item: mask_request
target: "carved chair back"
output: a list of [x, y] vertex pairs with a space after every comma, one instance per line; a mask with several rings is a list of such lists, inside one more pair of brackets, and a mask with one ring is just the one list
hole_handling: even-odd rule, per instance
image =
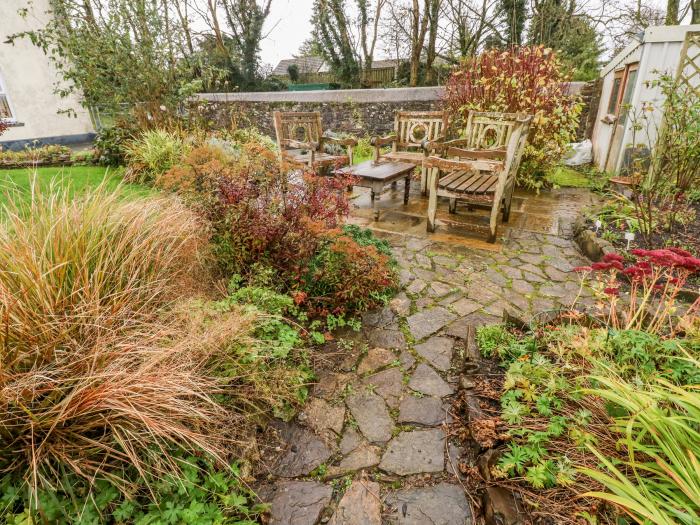
[[277, 142], [280, 150], [293, 148], [293, 142], [304, 143], [310, 143], [315, 145], [315, 150], [320, 150], [322, 143], [323, 130], [320, 112], [281, 112], [277, 111], [273, 113]]
[[434, 141], [445, 137], [447, 132], [449, 123], [448, 112], [444, 111], [437, 111], [415, 112], [401, 111], [396, 113], [394, 130], [396, 135], [396, 140], [393, 144], [393, 151], [416, 149], [420, 149], [425, 140]]
[[475, 112], [473, 111], [469, 113], [466, 127], [462, 135], [468, 149], [481, 150], [506, 150], [510, 137], [522, 116], [516, 113], [482, 112]]

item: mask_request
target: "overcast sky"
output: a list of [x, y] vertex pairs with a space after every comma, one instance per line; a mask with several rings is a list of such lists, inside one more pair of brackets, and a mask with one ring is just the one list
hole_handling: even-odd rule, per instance
[[267, 28], [269, 35], [261, 44], [261, 57], [263, 62], [275, 66], [282, 58], [289, 58], [296, 53], [303, 42], [310, 36], [312, 26], [310, 22], [313, 0], [273, 0]]

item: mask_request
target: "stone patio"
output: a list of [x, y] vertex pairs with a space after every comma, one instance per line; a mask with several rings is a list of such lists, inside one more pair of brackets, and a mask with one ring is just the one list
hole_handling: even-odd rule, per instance
[[514, 225], [502, 229], [502, 240], [490, 246], [466, 228], [459, 230], [458, 223], [479, 222], [478, 218], [463, 219], [444, 213], [438, 216], [443, 225], [435, 235], [427, 235], [419, 213], [422, 199], [415, 195], [407, 207], [389, 205], [400, 197], [389, 191], [383, 198], [387, 210], [376, 224], [365, 216], [361, 194], [352, 221], [370, 226], [391, 242], [400, 267], [402, 290], [385, 308], [364, 314], [361, 332], [344, 331], [318, 352], [317, 360], [324, 363], [305, 409], [293, 422], [276, 424], [283, 446], [271, 470], [270, 485], [260, 494], [271, 503], [271, 525], [330, 523], [337, 525], [425, 524], [460, 525], [475, 523], [473, 499], [454, 474], [461, 450], [450, 438], [450, 396], [457, 390], [458, 377], [451, 365], [471, 327], [500, 321], [505, 310], [527, 322], [537, 313], [571, 305], [579, 294], [579, 280], [571, 269], [586, 262], [568, 237], [571, 221], [592, 198], [584, 191], [562, 191], [536, 197], [520, 194], [512, 216]]

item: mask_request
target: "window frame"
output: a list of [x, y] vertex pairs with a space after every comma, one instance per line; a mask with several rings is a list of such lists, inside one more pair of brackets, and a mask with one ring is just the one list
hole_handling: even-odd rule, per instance
[[10, 113], [10, 117], [0, 117], [2, 121], [9, 124], [13, 124], [17, 122], [17, 119], [15, 110], [3, 79], [2, 73], [0, 71], [0, 96], [3, 96], [5, 100], [5, 103]]

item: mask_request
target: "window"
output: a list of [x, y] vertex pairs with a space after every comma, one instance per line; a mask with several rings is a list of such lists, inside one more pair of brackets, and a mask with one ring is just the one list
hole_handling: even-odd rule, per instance
[[15, 119], [12, 110], [2, 77], [0, 75], [0, 119], [14, 122]]
[[622, 122], [626, 121], [629, 108], [627, 106], [631, 103], [632, 94], [635, 88], [638, 71], [638, 64], [634, 63], [628, 67], [625, 82], [624, 94], [621, 101], [620, 118]]
[[620, 73], [619, 77], [617, 72], [614, 79], [607, 111], [609, 115], [610, 114], [616, 115], [617, 111], [617, 106], [619, 98], [620, 87], [622, 82], [622, 76]]

